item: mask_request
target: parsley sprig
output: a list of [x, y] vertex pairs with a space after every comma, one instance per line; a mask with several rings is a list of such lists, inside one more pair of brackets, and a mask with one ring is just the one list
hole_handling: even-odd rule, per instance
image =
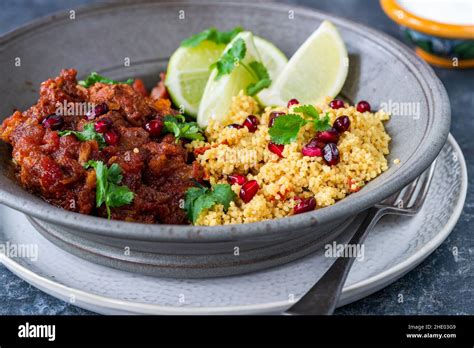
[[121, 169], [119, 165], [115, 163], [108, 168], [102, 161], [97, 161], [89, 160], [84, 166], [86, 169], [91, 167], [95, 169], [96, 175], [96, 206], [99, 207], [105, 203], [108, 219], [110, 219], [111, 215], [110, 208], [118, 207], [129, 204], [134, 200], [134, 193], [126, 186], [120, 184], [123, 177], [121, 173]]
[[331, 128], [329, 121], [329, 115], [327, 112], [322, 118], [314, 106], [310, 105], [301, 105], [293, 109], [293, 111], [303, 114], [304, 117], [298, 114], [288, 114], [277, 117], [274, 122], [272, 127], [269, 130], [270, 137], [272, 142], [278, 144], [287, 144], [296, 141], [300, 128], [309, 123], [312, 123], [315, 131], [324, 131]]
[[85, 80], [81, 80], [77, 83], [82, 86], [87, 88], [93, 85], [98, 82], [104, 83], [107, 84], [131, 84], [135, 81], [133, 79], [129, 79], [123, 82], [116, 81], [105, 77], [100, 75], [96, 72], [93, 72], [89, 74]]
[[83, 131], [77, 131], [71, 130], [59, 131], [58, 134], [60, 136], [74, 135], [79, 140], [84, 142], [87, 141], [94, 140], [98, 143], [100, 148], [102, 148], [106, 146], [107, 145], [105, 140], [102, 134], [96, 132], [94, 125], [91, 123], [89, 123], [84, 125]]
[[223, 76], [231, 73], [236, 67], [241, 66], [245, 68], [253, 78], [254, 82], [250, 83], [246, 88], [246, 91], [249, 96], [253, 96], [260, 92], [261, 90], [270, 86], [272, 81], [266, 68], [260, 61], [253, 61], [248, 64], [243, 62], [247, 52], [247, 48], [244, 40], [239, 37], [232, 45], [221, 57], [217, 62], [211, 65], [211, 68], [217, 68], [217, 74], [214, 80], [218, 80]]
[[203, 186], [190, 188], [186, 191], [184, 209], [186, 210], [188, 218], [191, 222], [195, 223], [202, 211], [210, 208], [217, 204], [223, 204], [225, 212], [229, 208], [230, 202], [235, 200], [236, 196], [229, 184], [216, 184], [210, 189]]
[[182, 41], [181, 44], [182, 47], [196, 47], [202, 42], [208, 40], [216, 43], [217, 44], [228, 44], [237, 34], [243, 30], [241, 27], [237, 27], [229, 31], [218, 31], [215, 27], [211, 27]]
[[178, 115], [174, 116], [170, 115], [164, 116], [164, 128], [165, 132], [172, 133], [175, 137], [177, 142], [183, 138], [193, 140], [205, 140], [201, 129], [196, 122], [186, 122], [186, 121], [183, 115]]

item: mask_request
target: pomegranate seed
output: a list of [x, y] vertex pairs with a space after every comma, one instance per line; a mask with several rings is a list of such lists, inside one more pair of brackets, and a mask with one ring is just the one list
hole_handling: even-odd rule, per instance
[[321, 148], [317, 147], [316, 145], [312, 145], [311, 141], [310, 143], [309, 143], [303, 147], [302, 152], [302, 153], [304, 156], [315, 157], [321, 157], [323, 156], [323, 152]]
[[282, 155], [285, 146], [282, 144], [276, 144], [272, 142], [271, 141], [268, 145], [268, 150], [277, 155], [281, 158], [283, 158], [283, 153]]
[[256, 116], [252, 115], [249, 115], [244, 122], [243, 125], [244, 126], [248, 128], [249, 132], [253, 133], [254, 132], [257, 130], [257, 125], [258, 127], [259, 122]]
[[311, 198], [303, 199], [299, 199], [300, 202], [294, 207], [294, 214], [298, 214], [311, 211], [315, 209], [316, 205], [316, 199], [313, 197], [309, 197]]
[[370, 104], [366, 101], [359, 101], [356, 107], [357, 111], [362, 113], [367, 111], [370, 112], [371, 110], [371, 108]]
[[152, 136], [158, 136], [161, 134], [164, 124], [162, 120], [157, 118], [158, 119], [154, 119], [148, 122], [145, 126], [146, 131]]
[[335, 99], [331, 101], [329, 105], [332, 109], [336, 109], [343, 108], [344, 106], [344, 102], [342, 100], [338, 99]]
[[333, 143], [328, 143], [323, 149], [323, 156], [326, 163], [327, 164], [331, 166], [336, 164], [339, 163], [340, 158], [339, 153], [337, 146]]
[[240, 191], [240, 198], [246, 203], [250, 202], [254, 196], [255, 196], [259, 189], [258, 181], [254, 180], [250, 180], [243, 184]]
[[318, 140], [324, 143], [337, 143], [337, 142], [339, 139], [339, 134], [337, 130], [333, 128], [330, 129], [325, 131], [318, 132], [316, 136], [317, 140]]
[[228, 182], [232, 185], [234, 184], [243, 185], [247, 180], [245, 176], [240, 174], [233, 174], [228, 176]]
[[96, 132], [100, 133], [104, 133], [111, 128], [112, 124], [112, 121], [108, 118], [102, 118], [95, 123], [95, 128]]
[[226, 127], [231, 128], [240, 129], [244, 127], [244, 126], [234, 123], [235, 124], [231, 124]]
[[113, 130], [109, 130], [104, 134], [104, 138], [107, 144], [113, 146], [118, 144], [120, 136]]
[[286, 114], [283, 112], [278, 112], [274, 111], [276, 112], [271, 112], [269, 116], [269, 122], [268, 126], [271, 127], [273, 126], [275, 119], [281, 116]]
[[297, 99], [293, 98], [294, 99], [290, 99], [287, 104], [287, 107], [290, 108], [291, 106], [299, 104], [299, 101]]
[[305, 146], [312, 147], [316, 147], [322, 149], [323, 149], [326, 144], [327, 143], [325, 143], [321, 141], [316, 138], [314, 138]]
[[108, 112], [108, 107], [106, 103], [102, 103], [97, 105], [85, 115], [88, 120], [92, 120], [99, 116], [100, 116]]
[[342, 133], [348, 130], [350, 126], [350, 120], [348, 116], [344, 115], [339, 117], [334, 121], [333, 128], [334, 128], [340, 133]]
[[61, 128], [64, 124], [64, 120], [62, 116], [54, 114], [50, 114], [52, 115], [47, 116], [42, 122], [43, 127], [49, 129], [53, 130], [57, 130]]

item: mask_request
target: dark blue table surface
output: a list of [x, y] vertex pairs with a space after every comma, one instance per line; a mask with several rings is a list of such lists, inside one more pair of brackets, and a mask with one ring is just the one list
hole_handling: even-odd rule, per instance
[[[462, 216], [448, 239], [426, 260], [407, 275], [384, 289], [364, 299], [336, 310], [338, 314], [474, 314], [474, 268], [473, 264], [474, 244], [474, 97], [474, 69], [462, 71], [435, 69], [437, 75], [443, 82], [448, 92], [452, 108], [452, 124], [451, 131], [461, 147], [468, 165], [469, 181], [468, 195]], [[0, 265], [0, 314], [57, 314], [68, 315], [89, 314], [89, 312], [54, 298], [31, 286]], [[386, 17], [375, 0], [294, 0], [287, 3], [307, 6], [354, 20], [385, 32], [401, 40], [402, 39], [397, 26]], [[59, 10], [70, 10], [86, 4], [99, 2], [94, 0], [1, 0], [0, 5], [0, 35], [29, 21]], [[459, 257], [454, 258], [452, 250], [458, 248]], [[399, 293], [403, 295], [403, 303], [398, 302]]]

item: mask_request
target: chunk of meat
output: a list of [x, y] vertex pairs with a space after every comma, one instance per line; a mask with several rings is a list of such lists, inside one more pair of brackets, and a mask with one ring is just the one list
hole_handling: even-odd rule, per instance
[[109, 110], [120, 111], [126, 118], [129, 123], [135, 126], [143, 126], [148, 118], [152, 115], [152, 110], [149, 106], [144, 97], [129, 85], [125, 84], [112, 84], [96, 83], [88, 89], [89, 95], [89, 99], [93, 104], [107, 103]]

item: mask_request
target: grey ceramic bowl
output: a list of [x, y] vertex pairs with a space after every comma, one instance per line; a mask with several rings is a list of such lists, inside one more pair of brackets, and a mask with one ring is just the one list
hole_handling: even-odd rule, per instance
[[[159, 72], [165, 69], [167, 59], [183, 39], [210, 26], [226, 29], [240, 25], [273, 42], [290, 56], [324, 19], [329, 19], [337, 26], [348, 48], [350, 56], [350, 70], [342, 94], [353, 102], [365, 98], [375, 110], [385, 103], [390, 106], [413, 106], [416, 114], [395, 115], [386, 125], [392, 138], [389, 169], [358, 192], [331, 206], [308, 213], [282, 219], [249, 224], [212, 227], [149, 225], [113, 221], [69, 212], [53, 207], [21, 188], [9, 173], [10, 148], [5, 144], [0, 144], [0, 202], [25, 213], [42, 234], [60, 246], [80, 256], [101, 263], [135, 272], [176, 277], [205, 277], [243, 273], [287, 262], [310, 252], [334, 237], [347, 225], [356, 226], [355, 216], [400, 189], [419, 175], [436, 157], [446, 140], [450, 123], [450, 107], [445, 89], [429, 67], [402, 44], [383, 34], [345, 19], [298, 7], [273, 4], [214, 3], [176, 2], [170, 3], [134, 2], [126, 4], [114, 3], [77, 10], [73, 19], [65, 12], [40, 20], [8, 34], [0, 38], [0, 64], [3, 68], [2, 76], [0, 114], [4, 119], [15, 108], [23, 110], [36, 101], [40, 82], [57, 75], [61, 68], [75, 67], [82, 77], [91, 71], [98, 71], [112, 78], [141, 77], [150, 86], [156, 82]], [[16, 56], [21, 59], [21, 67], [14, 66]], [[124, 67], [123, 61], [130, 58], [131, 67]], [[396, 157], [402, 161], [398, 166], [391, 163]]]

